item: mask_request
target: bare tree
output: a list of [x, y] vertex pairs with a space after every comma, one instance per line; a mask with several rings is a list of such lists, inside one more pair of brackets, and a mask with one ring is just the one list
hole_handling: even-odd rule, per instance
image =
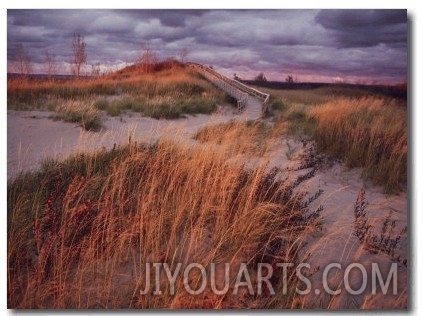
[[73, 62], [74, 68], [72, 72], [73, 73], [75, 74], [79, 80], [81, 67], [86, 61], [86, 57], [87, 58], [85, 50], [86, 46], [86, 44], [84, 41], [82, 36], [78, 33], [74, 33], [73, 42]]
[[28, 54], [25, 50], [22, 44], [17, 44], [15, 54], [13, 60], [13, 71], [18, 74], [21, 78], [24, 78], [28, 76], [33, 70], [32, 64], [30, 60], [30, 58]]
[[263, 73], [263, 72], [259, 73], [254, 79], [256, 81], [266, 82], [267, 80], [267, 79]]
[[45, 54], [45, 72], [50, 80], [53, 80], [55, 75], [57, 75], [58, 69], [54, 56], [53, 56], [47, 51]]
[[292, 75], [288, 75], [285, 80], [287, 83], [294, 83], [294, 79]]
[[142, 72], [146, 73], [150, 73], [153, 69], [154, 64], [157, 63], [157, 57], [153, 50], [152, 50], [151, 46], [149, 42], [148, 42], [142, 46], [142, 53], [140, 57], [137, 62], [137, 63], [140, 67]]
[[184, 48], [180, 51], [179, 55], [180, 59], [180, 61], [183, 65], [186, 61], [186, 59], [188, 55], [188, 50], [185, 48]]
[[92, 64], [91, 76], [95, 78], [100, 76], [100, 72], [101, 68], [100, 67], [100, 63], [95, 63], [97, 64]]

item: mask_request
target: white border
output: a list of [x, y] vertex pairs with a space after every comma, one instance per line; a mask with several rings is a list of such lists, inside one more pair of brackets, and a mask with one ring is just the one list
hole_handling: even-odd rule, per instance
[[[412, 137], [413, 143], [408, 144], [414, 149], [413, 165], [411, 170], [414, 174], [415, 183], [409, 183], [414, 190], [409, 192], [411, 199], [411, 208], [413, 223], [411, 223], [413, 236], [412, 249], [410, 249], [410, 269], [414, 275], [408, 279], [411, 286], [409, 293], [409, 303], [411, 315], [423, 315], [423, 302], [421, 298], [423, 281], [422, 274], [418, 269], [422, 262], [423, 252], [422, 248], [423, 244], [422, 235], [417, 233], [419, 228], [417, 223], [423, 223], [422, 184], [422, 169], [420, 163], [423, 158], [419, 137], [423, 134], [422, 130], [421, 89], [421, 76], [423, 72], [421, 64], [417, 57], [423, 54], [421, 47], [422, 30], [421, 19], [422, 11], [418, 12], [419, 2], [408, 0], [398, 1], [394, 0], [376, 1], [366, 1], [360, 0], [346, 3], [323, 0], [317, 2], [304, 0], [286, 1], [282, 4], [277, 5], [278, 1], [261, 0], [256, 3], [241, 1], [181, 1], [173, 2], [161, 0], [155, 0], [150, 2], [142, 1], [142, 7], [129, 0], [121, 0], [101, 4], [101, 8], [173, 8], [177, 9], [188, 8], [250, 8], [291, 9], [296, 8], [301, 9], [324, 8], [373, 8], [377, 9], [390, 8], [407, 9], [412, 28], [410, 41], [411, 55], [409, 69], [413, 75], [409, 79], [409, 88], [411, 92], [408, 106], [413, 108], [412, 125], [413, 123]], [[1, 12], [0, 36], [3, 49], [0, 52], [2, 62], [0, 79], [3, 87], [1, 95], [3, 113], [0, 124], [1, 128], [0, 145], [1, 150], [7, 151], [7, 117], [6, 110], [7, 98], [6, 94], [7, 26], [7, 8], [65, 8], [86, 9], [93, 8], [97, 6], [83, 1], [67, 0], [58, 2], [41, 0], [36, 1], [6, 0], [5, 6]], [[3, 151], [0, 171], [2, 176], [1, 189], [3, 200], [3, 216], [0, 229], [3, 235], [0, 246], [0, 250], [3, 256], [0, 262], [1, 280], [0, 294], [2, 311], [7, 308], [7, 265], [6, 256], [7, 252], [6, 235], [7, 231], [6, 210], [7, 197], [6, 192], [7, 166], [7, 154]], [[7, 310], [6, 315], [15, 315], [20, 313]], [[229, 312], [222, 312], [221, 315], [229, 315]], [[143, 311], [144, 316], [152, 313]], [[283, 313], [288, 315], [295, 314], [283, 311]], [[368, 312], [368, 314], [375, 314], [375, 312]], [[316, 314], [312, 310], [310, 314]], [[87, 314], [83, 312], [77, 314]]]

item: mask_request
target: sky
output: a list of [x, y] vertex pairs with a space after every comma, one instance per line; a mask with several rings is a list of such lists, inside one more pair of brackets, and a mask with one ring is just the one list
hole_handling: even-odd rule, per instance
[[87, 62], [83, 71], [90, 72], [93, 65], [100, 65], [102, 72], [116, 70], [134, 62], [142, 53], [144, 47], [148, 45], [160, 59], [180, 57], [183, 50], [187, 52], [186, 60], [208, 65], [231, 77], [236, 74], [243, 79], [252, 79], [262, 71], [268, 80], [284, 80], [289, 75], [302, 82], [336, 82], [397, 84], [407, 81], [407, 10], [368, 9], [314, 10], [275, 9], [271, 10], [258, 9], [248, 10], [225, 9], [199, 10], [150, 10], [146, 9], [114, 10], [63, 9], [57, 10], [36, 9], [32, 10], [8, 9], [7, 14], [7, 49], [8, 71], [12, 71], [17, 45], [21, 44], [33, 64], [34, 72], [45, 73], [46, 52], [54, 58], [60, 72], [69, 73], [72, 56], [72, 41], [74, 33], [81, 33], [86, 44]]

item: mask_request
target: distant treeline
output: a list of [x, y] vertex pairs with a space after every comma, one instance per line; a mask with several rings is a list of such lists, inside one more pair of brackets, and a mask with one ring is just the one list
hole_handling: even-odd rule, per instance
[[335, 88], [346, 88], [351, 89], [364, 90], [372, 93], [379, 94], [389, 97], [403, 100], [407, 100], [407, 86], [405, 85], [390, 86], [386, 85], [369, 85], [359, 84], [337, 83], [312, 83], [294, 82], [292, 83], [276, 81], [268, 81], [246, 80], [242, 80], [242, 82], [248, 85], [252, 85], [271, 89], [300, 90], [307, 90], [316, 89], [324, 87]]

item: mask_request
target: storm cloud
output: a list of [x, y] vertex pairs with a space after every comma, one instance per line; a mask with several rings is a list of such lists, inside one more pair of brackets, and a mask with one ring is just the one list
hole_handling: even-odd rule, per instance
[[340, 79], [352, 82], [400, 83], [407, 80], [407, 10], [206, 10], [73, 10], [7, 10], [8, 70], [13, 63], [17, 46], [21, 44], [30, 57], [36, 71], [42, 73], [47, 51], [62, 67], [63, 72], [70, 63], [72, 52], [72, 37], [75, 32], [82, 35], [87, 45], [87, 72], [91, 64], [100, 64], [103, 70], [114, 70], [134, 62], [141, 53], [143, 45], [148, 44], [161, 59], [177, 57], [183, 49], [188, 51], [188, 60], [209, 65], [230, 76], [235, 73], [246, 79], [252, 78], [260, 72], [264, 72], [269, 80], [282, 80], [289, 74], [302, 81], [332, 81]]
[[336, 46], [341, 47], [368, 47], [380, 45], [395, 46], [406, 46], [407, 40], [407, 24], [403, 22], [407, 21], [407, 15], [406, 10], [390, 10], [383, 9], [379, 10], [328, 10], [319, 12], [316, 16], [316, 22], [325, 27], [334, 38]]

